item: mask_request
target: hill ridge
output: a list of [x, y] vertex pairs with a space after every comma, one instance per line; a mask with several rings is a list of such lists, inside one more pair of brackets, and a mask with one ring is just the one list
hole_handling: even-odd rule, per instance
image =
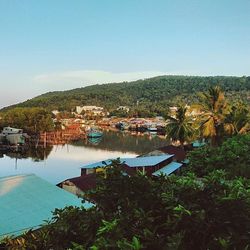
[[139, 103], [142, 107], [147, 108], [152, 111], [157, 111], [157, 105], [159, 110], [165, 106], [174, 105], [181, 101], [182, 102], [189, 103], [195, 101], [197, 92], [205, 91], [211, 86], [217, 85], [221, 86], [228, 96], [232, 98], [239, 98], [249, 102], [250, 90], [250, 76], [244, 76], [240, 77], [234, 76], [194, 76], [172, 75], [168, 75], [164, 76], [158, 76], [150, 78], [127, 82], [98, 84], [68, 90], [58, 91], [50, 91], [20, 103], [3, 108], [1, 111], [5, 111], [15, 107], [43, 107], [49, 110], [57, 109], [62, 110], [70, 110], [78, 105], [99, 105], [104, 107], [109, 110], [116, 109], [119, 105], [132, 106]]

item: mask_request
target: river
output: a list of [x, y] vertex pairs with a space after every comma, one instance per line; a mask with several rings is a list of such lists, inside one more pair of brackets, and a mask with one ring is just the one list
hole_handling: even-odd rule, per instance
[[119, 132], [105, 131], [104, 135], [101, 139], [78, 141], [63, 145], [57, 145], [48, 147], [44, 150], [43, 148], [30, 148], [29, 151], [24, 154], [11, 153], [0, 155], [0, 177], [12, 175], [33, 173], [53, 184], [56, 184], [66, 179], [78, 176], [80, 175], [80, 167], [85, 164], [112, 158], [125, 157], [134, 157], [141, 154], [146, 153], [162, 146], [167, 145], [167, 141], [163, 138], [146, 134], [142, 135], [133, 135], [129, 133]]

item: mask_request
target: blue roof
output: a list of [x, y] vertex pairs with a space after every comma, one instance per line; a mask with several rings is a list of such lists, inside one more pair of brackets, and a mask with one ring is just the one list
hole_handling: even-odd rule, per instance
[[[121, 157], [120, 162], [125, 164], [129, 166], [130, 167], [139, 167], [144, 166], [144, 167], [157, 165], [158, 164], [172, 157], [174, 155], [163, 154], [165, 155], [155, 156], [149, 156], [133, 158], [122, 158]], [[89, 169], [99, 167], [103, 167], [112, 163], [112, 160], [110, 159], [107, 160], [98, 162], [90, 164], [85, 165], [80, 168]]]
[[170, 155], [164, 154], [166, 155], [154, 156], [149, 156], [134, 158], [129, 158], [121, 159], [121, 161], [124, 160], [124, 163], [130, 167], [148, 166], [153, 166], [158, 164], [172, 157], [174, 155]]
[[203, 139], [202, 141], [197, 140], [192, 143], [193, 147], [201, 147], [207, 144], [206, 143]]
[[82, 203], [81, 200], [72, 194], [58, 187], [53, 185], [42, 179], [32, 174], [30, 175], [23, 175], [4, 177], [0, 178], [0, 239], [6, 236], [12, 235], [16, 236], [30, 229], [36, 229], [40, 227], [44, 224], [44, 220], [50, 219], [55, 208], [63, 208], [70, 205], [75, 206], [89, 208], [93, 206], [93, 204], [88, 202]]
[[182, 166], [182, 164], [177, 162], [171, 162], [171, 163], [164, 167], [154, 172], [152, 175], [157, 176], [162, 174], [167, 175], [169, 175]]
[[105, 166], [110, 164], [112, 163], [112, 159], [108, 159], [106, 160], [97, 162], [85, 165], [80, 168], [89, 169], [100, 167], [105, 167]]

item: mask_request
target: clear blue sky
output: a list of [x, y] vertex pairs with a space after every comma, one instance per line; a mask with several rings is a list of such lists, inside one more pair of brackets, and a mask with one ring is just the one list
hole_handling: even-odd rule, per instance
[[129, 80], [161, 74], [211, 75], [250, 75], [250, 0], [244, 0], [116, 0], [45, 0], [41, 1], [33, 0], [0, 0], [0, 107], [23, 100], [48, 91], [69, 89], [95, 83]]

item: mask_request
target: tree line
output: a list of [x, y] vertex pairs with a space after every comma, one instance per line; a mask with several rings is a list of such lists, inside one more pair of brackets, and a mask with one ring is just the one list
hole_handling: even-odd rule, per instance
[[[227, 97], [230, 101], [243, 100], [250, 103], [250, 77], [227, 77], [223, 76], [211, 77], [181, 76], [161, 76], [152, 78], [130, 82], [104, 84], [100, 85], [96, 85], [65, 91], [50, 92], [36, 97], [19, 104], [5, 108], [3, 111], [15, 107], [42, 107], [49, 110], [70, 111], [79, 105], [93, 105], [102, 106], [111, 113], [125, 116], [129, 115], [132, 116], [136, 115], [140, 117], [160, 115], [166, 115], [166, 107], [173, 106], [181, 102], [189, 104], [197, 103], [197, 97], [196, 93], [205, 91], [209, 88], [218, 85], [226, 92]], [[131, 108], [129, 114], [125, 112], [117, 112], [117, 106], [127, 106]]]
[[249, 107], [241, 101], [230, 103], [225, 97], [224, 93], [218, 85], [214, 87], [211, 87], [206, 91], [198, 95], [200, 103], [192, 105], [199, 113], [194, 116], [187, 114], [188, 108], [183, 105], [179, 105], [175, 115], [175, 117], [171, 116], [167, 116], [168, 122], [166, 129], [167, 133], [167, 137], [173, 141], [178, 141], [183, 147], [183, 143], [197, 139], [209, 139], [212, 145], [218, 145], [226, 137], [240, 134], [244, 134], [250, 131], [250, 116]]
[[52, 131], [54, 128], [51, 112], [50, 112], [43, 108], [21, 108], [17, 107], [12, 109], [11, 109], [1, 114], [0, 125], [0, 127], [5, 127], [9, 126], [19, 128], [21, 128], [26, 132], [30, 134], [42, 132], [47, 131]]

